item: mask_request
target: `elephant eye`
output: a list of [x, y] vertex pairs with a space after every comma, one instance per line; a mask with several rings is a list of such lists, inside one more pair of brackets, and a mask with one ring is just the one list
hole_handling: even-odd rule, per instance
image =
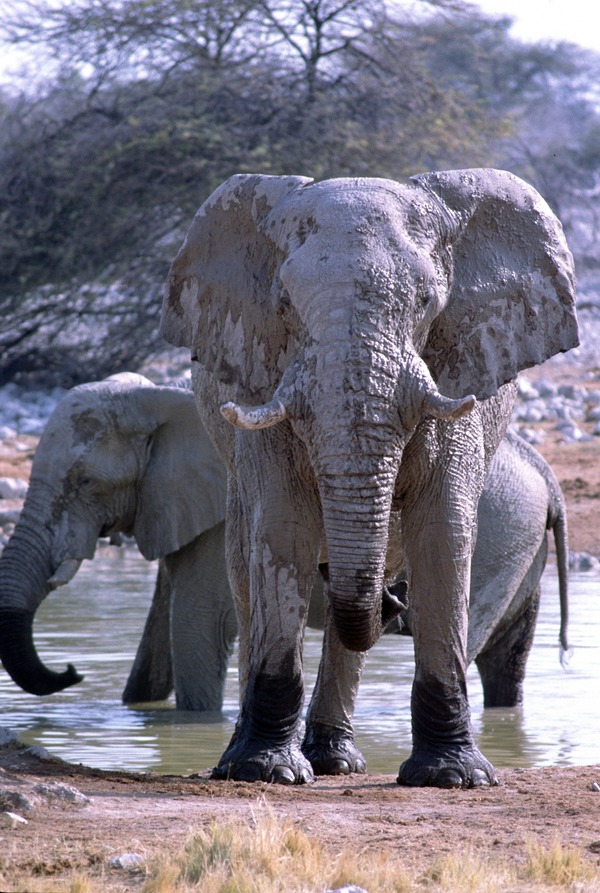
[[419, 289], [419, 298], [423, 308], [427, 308], [436, 303], [437, 293], [435, 287], [431, 282], [423, 282]]

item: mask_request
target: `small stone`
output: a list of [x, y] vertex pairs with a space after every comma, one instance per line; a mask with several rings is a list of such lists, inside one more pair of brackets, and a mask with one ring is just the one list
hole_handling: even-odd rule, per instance
[[33, 745], [27, 749], [27, 753], [32, 756], [42, 760], [51, 760], [52, 758], [50, 754], [47, 749], [40, 745]]
[[25, 498], [28, 487], [27, 481], [16, 478], [2, 477], [0, 480], [0, 499], [21, 499]]
[[600, 792], [600, 785], [596, 782], [592, 782], [591, 786], [591, 790], [596, 792]]
[[36, 798], [26, 794], [22, 791], [8, 788], [0, 788], [0, 808], [8, 812], [12, 812], [16, 810], [27, 813], [32, 813], [39, 802]]
[[91, 802], [89, 798], [73, 786], [55, 782], [45, 783], [41, 782], [33, 786], [33, 792], [49, 800], [55, 799], [79, 805], [86, 805]]
[[137, 853], [124, 853], [120, 855], [113, 857], [109, 860], [109, 867], [126, 871], [137, 871], [142, 869], [145, 863], [145, 860], [143, 856]]
[[28, 823], [27, 819], [15, 813], [9, 811], [0, 813], [0, 823], [13, 829], [27, 825]]
[[600, 561], [594, 556], [588, 553], [583, 552], [579, 553], [575, 552], [569, 552], [569, 569], [578, 572], [583, 572], [598, 571], [600, 568]]
[[0, 747], [5, 747], [18, 742], [18, 737], [17, 733], [13, 730], [7, 727], [0, 727]]

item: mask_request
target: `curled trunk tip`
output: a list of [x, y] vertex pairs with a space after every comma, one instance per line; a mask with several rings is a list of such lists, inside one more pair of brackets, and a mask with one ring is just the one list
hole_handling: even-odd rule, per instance
[[0, 658], [6, 670], [16, 684], [28, 693], [41, 696], [55, 693], [80, 682], [84, 677], [78, 673], [73, 665], [69, 664], [64, 672], [55, 672], [46, 667], [39, 658], [33, 642], [33, 613], [20, 609], [3, 609], [0, 615]]

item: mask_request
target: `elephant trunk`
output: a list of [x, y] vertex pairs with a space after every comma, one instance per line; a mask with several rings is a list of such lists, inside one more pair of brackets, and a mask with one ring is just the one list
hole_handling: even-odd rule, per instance
[[337, 631], [343, 646], [354, 651], [366, 651], [377, 641], [385, 625], [401, 608], [394, 595], [385, 588], [384, 581], [390, 512], [391, 482], [378, 476], [369, 487], [349, 477], [340, 479], [339, 475], [336, 479], [321, 478], [323, 515], [328, 557], [327, 575], [328, 581], [328, 594]]
[[28, 693], [40, 696], [52, 694], [80, 682], [83, 678], [75, 669], [70, 663], [64, 672], [55, 672], [46, 667], [38, 656], [33, 640], [33, 627], [34, 613], [16, 608], [4, 608], [0, 613], [0, 657], [5, 668], [15, 683]]
[[22, 517], [0, 559], [0, 660], [15, 683], [30, 694], [43, 695], [54, 693], [79, 682], [83, 678], [70, 663], [64, 672], [55, 672], [46, 667], [38, 656], [33, 640], [33, 623], [36, 609], [54, 585], [50, 581], [57, 570], [52, 563], [49, 544], [39, 524], [28, 525], [26, 518]]

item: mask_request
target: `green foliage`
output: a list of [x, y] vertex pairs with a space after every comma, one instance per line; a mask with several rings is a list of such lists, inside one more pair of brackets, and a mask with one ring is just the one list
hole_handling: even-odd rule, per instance
[[[154, 350], [161, 288], [169, 263], [196, 208], [224, 178], [238, 171], [305, 174], [315, 177], [370, 175], [400, 178], [427, 169], [480, 166], [507, 167], [534, 183], [587, 245], [595, 234], [596, 182], [600, 160], [600, 121], [591, 95], [599, 61], [566, 46], [526, 46], [510, 39], [507, 21], [486, 18], [452, 0], [422, 1], [423, 15], [415, 20], [384, 0], [83, 0], [67, 4], [21, 0], [0, 14], [0, 38], [54, 56], [59, 74], [19, 94], [5, 92], [0, 102], [0, 302], [2, 308], [0, 381], [44, 365], [44, 331], [50, 348], [71, 313], [82, 341], [78, 365], [66, 361], [56, 374], [71, 381], [99, 377]], [[100, 313], [104, 339], [120, 331], [120, 350], [104, 351], [84, 338]], [[123, 299], [134, 325], [122, 327]], [[81, 284], [105, 282], [82, 297]]]

